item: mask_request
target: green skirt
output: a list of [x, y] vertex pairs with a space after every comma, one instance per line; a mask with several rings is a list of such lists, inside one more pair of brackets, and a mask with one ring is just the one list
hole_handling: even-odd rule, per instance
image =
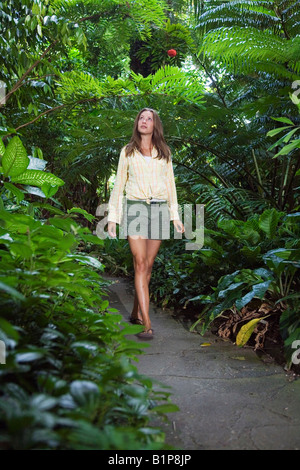
[[122, 227], [125, 237], [132, 236], [132, 237], [137, 236], [148, 239], [164, 240], [170, 238], [170, 219], [168, 205], [165, 201], [160, 202], [156, 201], [152, 201], [149, 205], [146, 201], [142, 201], [126, 200], [124, 205]]

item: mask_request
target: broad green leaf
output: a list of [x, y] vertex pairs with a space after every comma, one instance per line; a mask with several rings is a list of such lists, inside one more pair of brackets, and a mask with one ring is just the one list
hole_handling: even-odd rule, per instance
[[29, 194], [32, 194], [38, 196], [42, 198], [44, 198], [46, 197], [43, 191], [39, 188], [35, 186], [27, 185], [23, 185], [23, 189]]
[[38, 411], [44, 411], [50, 409], [51, 409], [56, 405], [58, 400], [55, 398], [45, 394], [37, 394], [30, 398], [30, 404]]
[[277, 226], [282, 214], [275, 209], [274, 208], [272, 209], [268, 209], [264, 211], [261, 215], [259, 219], [259, 226], [262, 231], [269, 237], [267, 238], [273, 238], [276, 233]]
[[34, 201], [33, 206], [36, 207], [47, 210], [48, 212], [63, 216], [65, 215], [65, 212], [60, 209], [49, 204], [45, 202], [46, 203], [39, 202], [35, 202]]
[[103, 245], [104, 243], [104, 241], [96, 236], [97, 235], [89, 234], [82, 233], [81, 235], [80, 233], [80, 237], [86, 242], [99, 245]]
[[264, 279], [269, 280], [273, 280], [273, 274], [271, 272], [264, 268], [258, 268], [253, 271], [254, 274], [259, 276]]
[[12, 243], [11, 243], [9, 247], [10, 253], [15, 257], [19, 257], [25, 260], [31, 258], [33, 254], [32, 250], [29, 245], [20, 241], [16, 241]]
[[[238, 283], [233, 283], [230, 285], [225, 289], [220, 291], [219, 293], [219, 297], [220, 299], [225, 298], [227, 297], [229, 292], [237, 290], [237, 289], [244, 285], [244, 282], [236, 282]], [[239, 288], [240, 292], [242, 292], [242, 289], [240, 289]]]
[[42, 171], [36, 170], [27, 170], [18, 176], [13, 178], [12, 181], [16, 183], [29, 185], [41, 187], [46, 183], [48, 183], [54, 186], [60, 186], [64, 185], [64, 181], [59, 178], [53, 174]]
[[92, 222], [95, 218], [92, 214], [90, 214], [85, 210], [81, 208], [75, 207], [74, 207], [69, 210], [68, 211], [69, 214], [76, 213], [78, 213], [84, 216], [88, 221]]
[[57, 241], [61, 242], [63, 235], [63, 233], [58, 229], [49, 225], [41, 225], [36, 229], [32, 232], [31, 237], [32, 239], [37, 238], [37, 240], [48, 239], [50, 239], [53, 244], [53, 240], [57, 240]]
[[94, 383], [90, 381], [80, 380], [76, 380], [71, 383], [70, 390], [71, 395], [78, 405], [83, 406], [90, 405], [94, 403], [99, 398], [100, 394], [98, 386]]
[[164, 405], [158, 405], [152, 408], [151, 411], [153, 412], [164, 413], [171, 413], [179, 411], [179, 409], [177, 405], [173, 404], [166, 404]]
[[42, 358], [44, 354], [42, 352], [38, 351], [29, 351], [27, 352], [21, 352], [17, 354], [16, 355], [16, 361], [21, 363], [26, 362], [31, 362], [36, 360]]
[[101, 269], [99, 270], [103, 271], [103, 264], [95, 258], [91, 256], [76, 254], [71, 254], [66, 256], [68, 256], [68, 258], [76, 259], [75, 260], [80, 262], [81, 263], [89, 265], [97, 269]]
[[48, 219], [48, 223], [57, 228], [58, 229], [68, 232], [70, 232], [75, 225], [74, 221], [70, 218], [65, 218], [54, 216], [56, 217], [53, 217]]
[[17, 341], [19, 340], [19, 334], [15, 326], [13, 325], [3, 318], [0, 318], [0, 330], [2, 330], [8, 337], [12, 338]]
[[286, 129], [288, 129], [291, 127], [289, 126], [283, 126], [285, 127], [276, 128], [272, 130], [270, 130], [267, 134], [268, 137], [272, 137], [276, 135]]
[[48, 182], [42, 184], [41, 189], [43, 192], [45, 196], [45, 197], [49, 198], [53, 196], [57, 191], [59, 189], [59, 185], [54, 185]]
[[24, 198], [24, 193], [18, 188], [11, 183], [7, 182], [4, 183], [5, 188], [11, 192], [14, 196], [16, 196], [18, 203], [22, 201]]
[[294, 123], [288, 118], [284, 117], [276, 118], [272, 117], [273, 120], [278, 121], [284, 123], [291, 124], [289, 125], [294, 125]]
[[25, 301], [25, 297], [18, 291], [12, 287], [2, 282], [0, 282], [0, 291], [3, 291], [10, 295], [12, 297], [22, 301]]
[[285, 143], [289, 141], [290, 139], [294, 134], [295, 133], [300, 130], [297, 128], [296, 128], [292, 130], [285, 136], [284, 137], [283, 142]]
[[267, 260], [269, 259], [273, 261], [274, 265], [277, 266], [282, 263], [286, 265], [288, 264], [295, 267], [295, 268], [300, 266], [299, 262], [300, 256], [300, 249], [290, 249], [280, 248], [278, 249], [270, 250], [264, 255], [264, 259]]
[[17, 231], [20, 233], [27, 233], [28, 229], [32, 230], [40, 226], [40, 222], [35, 220], [29, 215], [24, 214], [10, 213], [4, 210], [0, 210], [0, 220], [5, 221], [5, 229], [12, 231]]
[[286, 134], [284, 135], [283, 135], [280, 139], [276, 141], [266, 150], [271, 151], [275, 148], [278, 147], [283, 143], [285, 143], [285, 139], [287, 134]]
[[253, 261], [258, 259], [260, 255], [261, 251], [261, 247], [259, 245], [255, 247], [251, 247], [245, 246], [240, 250], [243, 255], [250, 260]]
[[1, 138], [0, 140], [0, 157], [2, 157], [4, 155], [5, 151], [5, 146]]
[[300, 139], [296, 139], [287, 145], [282, 148], [273, 158], [275, 158], [281, 155], [286, 155], [296, 148], [300, 148]]
[[17, 177], [24, 172], [27, 168], [29, 164], [29, 159], [26, 150], [21, 141], [19, 137], [15, 136], [10, 141], [7, 146], [2, 158], [2, 162], [3, 172], [5, 177], [9, 176], [12, 178]]
[[143, 331], [144, 327], [141, 325], [125, 325], [123, 329], [122, 328], [122, 333], [125, 335], [134, 335]]
[[254, 298], [258, 298], [262, 299], [267, 291], [269, 286], [272, 281], [270, 280], [269, 280], [252, 286], [252, 288], [250, 292], [249, 292], [240, 299], [239, 298], [236, 302], [236, 306], [239, 310], [246, 305]]
[[37, 3], [33, 3], [32, 8], [32, 14], [37, 15], [41, 14], [40, 13], [40, 7]]

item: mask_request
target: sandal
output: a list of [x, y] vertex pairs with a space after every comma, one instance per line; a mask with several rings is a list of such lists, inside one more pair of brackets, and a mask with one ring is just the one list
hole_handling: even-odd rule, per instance
[[137, 334], [136, 336], [141, 339], [153, 339], [154, 335], [154, 330], [151, 328], [149, 329]]
[[132, 324], [139, 325], [143, 325], [143, 321], [137, 317], [130, 316], [129, 319], [129, 320]]

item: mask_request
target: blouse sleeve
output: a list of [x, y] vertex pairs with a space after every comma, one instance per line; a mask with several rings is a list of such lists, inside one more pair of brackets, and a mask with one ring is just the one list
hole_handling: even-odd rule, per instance
[[168, 204], [170, 216], [170, 220], [180, 220], [178, 210], [177, 194], [176, 189], [174, 175], [173, 169], [172, 160], [170, 159], [167, 165], [168, 165], [167, 176], [167, 186], [168, 200]]
[[119, 224], [122, 216], [123, 198], [124, 191], [128, 176], [128, 158], [125, 154], [125, 148], [123, 148], [120, 154], [119, 160], [115, 182], [109, 201], [108, 206], [108, 221], [115, 222]]

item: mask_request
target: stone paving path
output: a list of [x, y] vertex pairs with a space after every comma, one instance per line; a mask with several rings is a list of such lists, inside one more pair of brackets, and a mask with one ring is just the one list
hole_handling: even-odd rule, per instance
[[[170, 414], [170, 422], [164, 426], [166, 434], [166, 442], [178, 449], [185, 450], [300, 450], [300, 377], [292, 381], [281, 367], [275, 364], [265, 363], [249, 348], [238, 348], [230, 342], [226, 342], [209, 333], [202, 337], [198, 334], [191, 333], [172, 317], [171, 312], [157, 308], [151, 304], [150, 313], [155, 336], [139, 360], [138, 371], [170, 387], [172, 395], [172, 402], [178, 405], [180, 411]], [[114, 283], [109, 288], [109, 298], [111, 307], [117, 308], [126, 320], [132, 310], [134, 291], [133, 283], [123, 278], [106, 277]]]

